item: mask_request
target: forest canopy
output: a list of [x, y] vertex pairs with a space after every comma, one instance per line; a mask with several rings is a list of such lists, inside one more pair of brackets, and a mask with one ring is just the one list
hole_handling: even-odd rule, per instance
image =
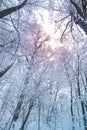
[[85, 0], [0, 0], [0, 130], [87, 130], [87, 1]]

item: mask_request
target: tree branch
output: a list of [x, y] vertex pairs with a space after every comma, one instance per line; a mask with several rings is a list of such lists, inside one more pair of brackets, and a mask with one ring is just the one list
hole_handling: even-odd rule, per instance
[[23, 0], [25, 1], [23, 3], [18, 5], [14, 7], [13, 7], [0, 11], [0, 19], [16, 11], [20, 9], [26, 4], [27, 0]]
[[77, 11], [77, 15], [78, 14], [84, 19], [85, 18], [83, 12], [82, 12], [80, 7], [79, 6], [74, 0], [70, 0], [70, 1], [73, 5]]
[[2, 71], [0, 73], [0, 78], [5, 75], [8, 70], [12, 67], [14, 63], [13, 63], [10, 65]]

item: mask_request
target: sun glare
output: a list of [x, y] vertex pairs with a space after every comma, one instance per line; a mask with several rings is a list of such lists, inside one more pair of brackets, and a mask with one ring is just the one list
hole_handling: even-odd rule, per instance
[[46, 45], [51, 47], [52, 50], [54, 50], [60, 47], [63, 47], [63, 44], [58, 42], [54, 39], [50, 39], [47, 43], [46, 41]]
[[[57, 30], [56, 32], [56, 27], [55, 22], [50, 19], [50, 16], [48, 11], [43, 11], [42, 14], [43, 14], [42, 17], [37, 13], [38, 21], [38, 23], [42, 26], [43, 30], [47, 36], [51, 37], [50, 38], [47, 42], [46, 40], [46, 44], [45, 42], [46, 47], [50, 46], [52, 50], [59, 49], [57, 48], [64, 47], [64, 44], [60, 42], [60, 39], [61, 35], [60, 30]], [[69, 51], [72, 50], [72, 45], [71, 47], [69, 43], [68, 49]]]
[[53, 50], [57, 48], [58, 46], [56, 41], [55, 40], [55, 35], [54, 37], [55, 31], [55, 23], [52, 21], [50, 21], [49, 16], [49, 15], [47, 12], [44, 16], [44, 19], [42, 25], [43, 29], [47, 36], [48, 35], [50, 37], [49, 41], [46, 42], [46, 45], [51, 47]]
[[46, 46], [50, 46], [52, 50], [54, 50], [60, 47], [63, 47], [63, 44], [59, 42], [57, 41], [59, 40], [57, 40], [60, 34], [61, 33], [56, 32], [58, 33], [55, 32], [56, 27], [55, 29], [55, 22], [51, 20], [50, 19], [49, 13], [47, 13], [49, 12], [45, 13], [43, 17], [44, 17], [44, 19], [42, 23], [42, 25], [43, 29], [47, 36], [48, 35], [50, 37], [49, 41], [46, 42]]

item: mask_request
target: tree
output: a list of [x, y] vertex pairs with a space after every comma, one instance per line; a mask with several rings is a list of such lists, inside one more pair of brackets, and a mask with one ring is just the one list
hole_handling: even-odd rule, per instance
[[85, 0], [80, 0], [79, 2], [74, 0], [70, 0], [71, 4], [73, 7], [73, 9], [70, 13], [71, 17], [73, 18], [75, 23], [79, 25], [84, 31], [87, 35], [87, 22], [86, 24], [87, 16], [87, 1]]
[[[87, 112], [87, 97], [86, 99], [87, 91], [87, 71], [86, 73], [87, 65], [87, 48], [85, 35], [80, 33], [83, 31], [74, 25], [78, 24], [84, 31], [84, 24], [80, 23], [82, 22], [86, 24], [86, 1], [80, 1], [68, 0], [64, 1], [64, 0], [59, 1], [57, 0], [37, 0], [29, 1], [25, 0], [21, 3], [17, 5], [9, 0], [4, 2], [6, 0], [1, 0], [0, 5], [1, 8], [0, 13], [0, 62], [0, 99], [0, 129], [9, 130], [25, 130], [29, 129], [42, 130], [46, 129], [48, 130], [52, 129], [57, 130], [73, 130], [82, 129], [87, 130], [87, 120], [86, 116]], [[55, 43], [59, 46], [52, 48], [51, 44], [55, 46]], [[51, 25], [53, 25], [53, 30], [51, 30]], [[16, 0], [17, 4], [20, 1]], [[18, 11], [22, 8], [23, 10]], [[26, 8], [23, 7], [26, 5]], [[84, 37], [80, 36], [84, 35]]]
[[[6, 16], [10, 15], [11, 13], [15, 12], [23, 7], [27, 2], [27, 0], [23, 0], [25, 1], [23, 3], [13, 7], [0, 11], [0, 19], [1, 19]], [[3, 2], [2, 1], [2, 3], [3, 3]]]

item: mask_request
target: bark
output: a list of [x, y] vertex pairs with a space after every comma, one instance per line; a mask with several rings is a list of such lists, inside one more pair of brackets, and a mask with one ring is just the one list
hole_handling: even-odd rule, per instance
[[65, 64], [66, 72], [70, 86], [70, 87], [71, 101], [70, 99], [71, 103], [70, 106], [70, 110], [72, 119], [72, 130], [75, 130], [74, 123], [74, 117], [73, 104], [73, 89], [72, 82], [70, 78], [70, 77], [67, 66]]
[[0, 72], [0, 78], [4, 76], [13, 65], [13, 63], [6, 68]]
[[79, 25], [82, 30], [83, 28], [83, 30], [87, 35], [87, 20], [86, 22], [87, 18], [87, 1], [85, 0], [81, 0], [81, 5], [75, 2], [77, 1], [74, 0], [70, 0], [71, 3], [74, 7], [77, 12], [77, 17], [73, 12], [69, 14], [71, 14], [71, 17], [73, 17], [75, 23]]
[[15, 121], [16, 122], [19, 116], [20, 111], [21, 109], [21, 105], [22, 107], [24, 95], [22, 93], [19, 98], [18, 103], [14, 112], [13, 121]]
[[82, 101], [80, 101], [82, 112], [84, 125], [85, 130], [87, 130], [87, 119], [85, 115], [86, 115], [86, 110], [85, 112], [86, 107], [85, 109], [85, 104], [84, 100], [82, 100], [80, 99], [81, 97], [80, 82], [80, 68], [79, 64], [80, 66], [79, 59], [79, 55], [78, 57], [78, 61], [77, 74], [77, 92], [79, 99], [80, 100]]
[[[40, 120], [41, 110], [40, 101], [38, 101], [38, 130], [40, 130]], [[38, 98], [38, 100], [39, 100], [39, 99]]]
[[83, 13], [81, 9], [77, 3], [73, 0], [70, 0], [71, 3], [75, 8], [77, 12], [77, 14], [78, 14], [84, 19], [85, 18]]
[[25, 126], [30, 114], [32, 109], [34, 105], [34, 100], [31, 100], [29, 106], [28, 107], [28, 111], [25, 117], [21, 127], [20, 130], [24, 130]]
[[87, 23], [83, 20], [81, 18], [77, 17], [74, 16], [74, 22], [79, 25], [82, 30], [87, 34]]
[[0, 19], [5, 17], [5, 16], [9, 15], [14, 12], [20, 9], [26, 4], [27, 0], [23, 0], [25, 1], [23, 3], [13, 7], [0, 11]]

